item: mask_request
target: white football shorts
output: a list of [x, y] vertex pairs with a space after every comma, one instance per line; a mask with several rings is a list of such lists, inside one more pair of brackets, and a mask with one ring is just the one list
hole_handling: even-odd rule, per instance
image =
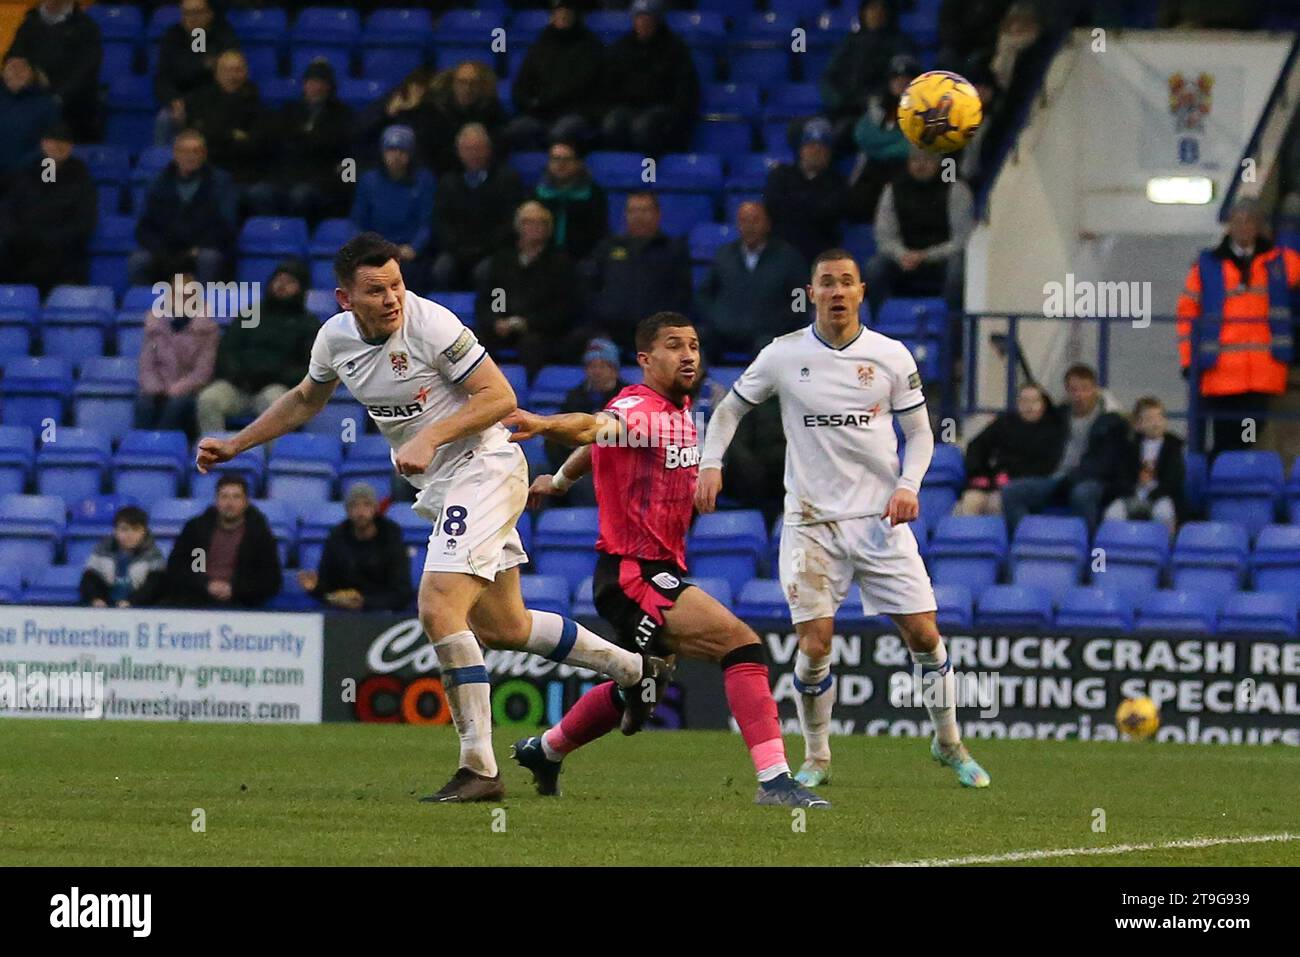
[[891, 527], [887, 520], [875, 515], [807, 525], [783, 525], [779, 555], [779, 575], [794, 623], [833, 616], [845, 598], [854, 579], [860, 585], [864, 614], [906, 614], [933, 611], [937, 608], [932, 586], [910, 526], [905, 523]]
[[526, 459], [517, 445], [507, 444], [488, 451], [475, 450], [459, 458], [419, 492], [413, 510], [433, 523], [424, 566], [424, 572], [453, 572], [466, 573], [491, 581], [498, 573], [529, 561], [515, 526], [526, 504], [529, 483]]

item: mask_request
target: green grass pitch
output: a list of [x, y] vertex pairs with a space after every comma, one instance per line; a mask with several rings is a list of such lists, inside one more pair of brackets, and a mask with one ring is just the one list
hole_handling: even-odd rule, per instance
[[[503, 814], [492, 806], [429, 806], [415, 800], [441, 785], [453, 769], [457, 744], [451, 729], [390, 725], [271, 726], [12, 720], [0, 723], [0, 860], [9, 865], [509, 864], [530, 865], [846, 865], [1300, 831], [1296, 794], [1300, 756], [1289, 748], [975, 740], [972, 749], [994, 778], [990, 790], [961, 790], [951, 772], [932, 763], [921, 739], [834, 738], [835, 782], [824, 790], [834, 809], [807, 813], [803, 832], [789, 809], [752, 806], [753, 775], [739, 736], [718, 732], [645, 733], [629, 740], [614, 734], [569, 758], [559, 800], [537, 797], [526, 774], [506, 758], [513, 732], [499, 728], [495, 740], [508, 792]], [[1052, 859], [1041, 863], [1125, 865], [1299, 865], [1300, 841]], [[194, 810], [202, 808], [207, 822], [203, 834], [193, 830]], [[1105, 812], [1106, 832], [1094, 833], [1095, 808]], [[788, 739], [792, 761], [801, 754], [801, 742]]]

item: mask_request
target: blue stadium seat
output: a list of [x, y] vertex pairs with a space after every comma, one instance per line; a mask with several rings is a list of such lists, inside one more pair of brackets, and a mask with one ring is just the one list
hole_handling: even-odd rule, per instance
[[271, 45], [278, 49], [282, 48], [289, 33], [288, 15], [284, 9], [276, 7], [249, 9], [234, 8], [226, 11], [226, 19], [239, 37], [242, 49], [246, 50], [251, 45]]
[[510, 34], [517, 44], [532, 45], [549, 23], [550, 15], [549, 11], [544, 9], [517, 10], [511, 20], [509, 28]]
[[593, 575], [597, 558], [596, 552], [592, 548], [578, 549], [535, 546], [531, 556], [537, 574], [560, 576], [572, 586]]
[[[190, 478], [190, 493], [192, 497], [211, 501], [215, 500], [215, 493], [218, 480], [225, 474], [238, 474], [243, 476], [248, 485], [250, 496], [259, 496], [262, 490], [266, 461], [264, 451], [260, 448], [241, 453], [232, 460], [214, 466], [205, 474], [193, 473]], [[194, 457], [191, 453], [190, 460]]]
[[1071, 516], [1032, 515], [1024, 518], [1019, 524], [1012, 542], [1010, 566], [1012, 582], [1016, 584], [1031, 584], [1055, 596], [1062, 594], [1065, 590], [1079, 584], [1087, 552], [1087, 528], [1083, 519]]
[[1218, 633], [1246, 634], [1287, 639], [1295, 638], [1297, 634], [1297, 601], [1295, 593], [1270, 592], [1244, 592], [1228, 596], [1222, 608], [1218, 623]]
[[1011, 571], [1011, 584], [1033, 587], [1046, 592], [1057, 602], [1067, 591], [1079, 585], [1081, 574], [1081, 565], [1065, 561], [1033, 558], [1023, 558], [1013, 561]]
[[107, 433], [114, 439], [122, 437], [132, 426], [138, 381], [137, 361], [132, 357], [91, 357], [82, 364], [80, 376], [74, 390], [74, 422], [81, 427], [94, 429]]
[[1093, 563], [1092, 584], [1103, 589], [1114, 588], [1132, 592], [1144, 592], [1158, 588], [1169, 557], [1170, 547], [1169, 530], [1163, 523], [1152, 521], [1129, 521], [1107, 520], [1098, 528], [1094, 542], [1094, 549], [1100, 549], [1104, 564]]
[[732, 606], [733, 590], [731, 583], [725, 578], [690, 575], [686, 580], [708, 594], [728, 609]]
[[845, 7], [838, 9], [823, 9], [809, 25], [808, 40], [810, 50], [828, 51], [838, 45], [845, 35], [859, 28], [857, 10]]
[[544, 173], [548, 160], [548, 154], [543, 151], [519, 151], [511, 154], [508, 160], [509, 165], [518, 173], [528, 189], [534, 189]]
[[801, 24], [809, 24], [813, 23], [826, 6], [826, 0], [768, 0], [767, 8], [776, 13], [790, 18]]
[[922, 298], [892, 297], [883, 303], [879, 317], [875, 317], [872, 327], [883, 334], [898, 338], [910, 338], [943, 333], [947, 326], [948, 307], [942, 298]]
[[288, 566], [291, 554], [296, 547], [298, 535], [298, 514], [294, 505], [286, 501], [275, 499], [251, 499], [250, 506], [262, 512], [269, 524], [277, 542], [281, 565]]
[[1283, 485], [1283, 470], [1280, 456], [1274, 451], [1225, 451], [1216, 457], [1210, 471], [1208, 491], [1210, 519], [1214, 521], [1236, 522], [1245, 526], [1252, 538], [1264, 526], [1273, 522]]
[[701, 115], [707, 119], [736, 119], [749, 120], [756, 119], [761, 113], [760, 92], [759, 85], [752, 83], [701, 83]]
[[666, 15], [666, 23], [675, 32], [690, 46], [695, 47], [714, 48], [722, 45], [726, 37], [726, 28], [723, 16], [718, 12], [700, 11], [669, 10]]
[[106, 433], [75, 427], [61, 427], [53, 432], [51, 441], [43, 443], [38, 449], [36, 460], [38, 493], [44, 495], [59, 495], [66, 501], [76, 501], [100, 494], [106, 469], [111, 456], [111, 439]]
[[1006, 524], [999, 516], [949, 516], [940, 520], [928, 548], [929, 565], [935, 582], [946, 585], [963, 585], [975, 593], [997, 582], [1007, 550]]
[[477, 294], [473, 292], [440, 291], [431, 293], [431, 298], [455, 314], [465, 324], [472, 327], [474, 323]]
[[367, 105], [378, 100], [383, 94], [389, 84], [384, 79], [372, 77], [355, 78], [345, 77], [339, 80], [337, 92], [339, 98], [342, 102], [356, 110], [364, 109]]
[[22, 580], [17, 566], [0, 566], [0, 604], [17, 604], [21, 602], [22, 586]]
[[[749, 121], [734, 119], [716, 119], [706, 118], [695, 125], [692, 133], [691, 146], [693, 150], [724, 155], [745, 154], [753, 148], [753, 130]], [[730, 182], [724, 182], [724, 189], [729, 188]]]
[[74, 148], [74, 154], [86, 164], [93, 180], [97, 186], [109, 185], [124, 186], [130, 179], [130, 152], [124, 148], [108, 145], [83, 144]]
[[712, 263], [722, 245], [735, 240], [737, 236], [736, 228], [728, 224], [712, 223], [701, 223], [693, 227], [688, 238], [692, 261], [699, 263]]
[[946, 487], [959, 490], [965, 487], [964, 462], [961, 449], [949, 443], [937, 442], [930, 465], [923, 479], [923, 485]]
[[626, 11], [596, 11], [585, 15], [583, 23], [606, 44], [610, 44], [632, 30], [632, 16]]
[[756, 561], [763, 556], [767, 547], [768, 535], [761, 511], [747, 510], [720, 511], [700, 515], [696, 520], [688, 540], [688, 553], [693, 569], [696, 558], [711, 555], [739, 553], [749, 555]]
[[360, 16], [356, 10], [345, 8], [323, 7], [306, 7], [299, 13], [289, 34], [292, 44], [329, 44], [350, 48], [362, 34]]
[[720, 193], [723, 185], [723, 169], [721, 156], [710, 153], [677, 153], [664, 155], [657, 163], [657, 185], [660, 190], [671, 191], [684, 191], [711, 194]]
[[[329, 218], [321, 221], [312, 234], [308, 246], [308, 253], [314, 259], [329, 259], [331, 263], [339, 248], [357, 233], [357, 229], [352, 220], [345, 218]], [[327, 287], [333, 290], [333, 282]]]
[[557, 407], [562, 404], [568, 392], [582, 383], [585, 377], [584, 367], [573, 365], [549, 365], [539, 370], [528, 392], [528, 402], [530, 407], [545, 406]]
[[116, 495], [96, 495], [72, 503], [69, 512], [69, 518], [64, 543], [66, 564], [83, 565], [97, 543], [112, 534], [114, 514], [123, 506], [140, 504], [131, 497]]
[[1058, 599], [1058, 609], [1055, 621], [1056, 627], [1073, 629], [1130, 632], [1133, 625], [1135, 596], [1129, 591], [1094, 587], [1073, 587], [1063, 592]]
[[1050, 595], [1038, 589], [1015, 585], [993, 585], [980, 592], [977, 599], [976, 620], [979, 628], [1005, 628], [1031, 630], [1050, 628], [1052, 621], [1052, 603]]
[[[377, 80], [386, 88], [395, 86], [411, 73], [427, 64], [428, 54], [421, 37], [414, 37], [418, 42], [406, 47], [374, 46], [364, 40], [360, 52], [360, 74], [363, 78]], [[497, 96], [501, 96], [501, 87], [499, 86]], [[504, 106], [505, 98], [501, 97]]]
[[34, 433], [32, 427], [21, 425], [0, 425], [0, 495], [16, 494], [23, 492], [32, 473], [35, 459], [34, 446]]
[[40, 605], [79, 605], [79, 584], [84, 570], [81, 565], [66, 564], [46, 566], [36, 570], [22, 594], [22, 601], [27, 604]]
[[790, 54], [787, 41], [785, 45], [752, 44], [748, 45], [730, 45], [727, 52], [727, 79], [731, 82], [751, 82], [770, 86], [790, 80]]
[[305, 309], [323, 322], [340, 311], [333, 289], [313, 289], [307, 292], [305, 303]]
[[495, 54], [492, 50], [492, 36], [494, 30], [505, 27], [505, 17], [501, 10], [471, 10], [458, 9], [447, 11], [440, 19], [433, 40], [439, 63], [454, 63], [462, 59], [475, 60], [494, 66]]
[[427, 47], [427, 38], [434, 34], [432, 15], [428, 10], [415, 8], [377, 9], [366, 18], [361, 36], [363, 44], [368, 47], [389, 49], [390, 48], [417, 47], [422, 50]]
[[789, 619], [789, 609], [780, 581], [773, 579], [761, 579], [755, 578], [744, 584], [738, 593], [734, 611], [738, 617], [751, 619], [762, 618]]
[[770, 154], [746, 152], [729, 156], [729, 174], [724, 185], [726, 192], [753, 191], [763, 191], [770, 172], [782, 161], [779, 157]]
[[1206, 635], [1214, 633], [1217, 614], [1217, 602], [1214, 594], [1198, 591], [1157, 590], [1138, 597], [1138, 602], [1136, 631], [1140, 633], [1165, 632], [1182, 636], [1193, 634]]
[[823, 105], [817, 83], [812, 82], [804, 83], [788, 83], [774, 87], [769, 92], [766, 106], [762, 115], [763, 122], [785, 121], [822, 113]]
[[342, 449], [339, 437], [315, 433], [300, 432], [288, 434], [276, 440], [271, 449], [267, 471], [267, 498], [303, 501], [323, 501], [332, 498], [337, 470], [342, 462]]
[[536, 523], [533, 536], [533, 561], [539, 574], [561, 575], [573, 586], [593, 573], [596, 560], [594, 547], [597, 531], [596, 508], [552, 508], [542, 512]]
[[275, 257], [295, 256], [306, 259], [308, 251], [308, 232], [305, 220], [293, 217], [254, 216], [246, 220], [239, 234], [238, 245], [239, 252], [242, 256]]
[[914, 531], [918, 540], [927, 536], [929, 530], [935, 528], [943, 518], [950, 516], [957, 501], [957, 489], [950, 486], [938, 485], [925, 485], [924, 481], [918, 496], [920, 511], [920, 519]]
[[66, 505], [58, 496], [14, 494], [0, 497], [0, 567], [10, 566], [22, 569], [34, 569], [53, 564], [56, 550], [61, 543], [66, 529]]
[[844, 247], [851, 252], [859, 263], [865, 263], [875, 254], [876, 248], [874, 237], [874, 230], [872, 224], [857, 224], [849, 223], [844, 226], [842, 243]]
[[128, 287], [127, 258], [136, 246], [134, 234], [135, 226], [134, 216], [99, 216], [95, 232], [90, 241], [90, 264], [89, 277], [92, 284], [111, 288], [116, 296], [123, 294]]
[[0, 285], [0, 356], [21, 356], [29, 354], [32, 335], [40, 316], [40, 293], [35, 285]]
[[51, 418], [56, 424], [62, 421], [64, 404], [73, 387], [71, 364], [63, 357], [11, 357], [3, 363], [4, 374], [0, 382], [0, 420], [3, 424], [31, 426], [40, 424]]
[[354, 434], [360, 434], [366, 426], [367, 418], [365, 411], [350, 393], [344, 385], [338, 385], [325, 408], [303, 426], [303, 431], [336, 436], [342, 435], [344, 427], [350, 427]]
[[937, 623], [940, 630], [949, 633], [955, 630], [969, 630], [973, 624], [973, 600], [971, 588], [960, 584], [935, 584], [933, 588], [937, 606]]
[[157, 431], [131, 430], [123, 437], [111, 462], [115, 493], [130, 496], [141, 502], [151, 502], [176, 496], [181, 489], [181, 477], [189, 469], [188, 449], [185, 434], [179, 431]]
[[1207, 505], [1208, 467], [1206, 456], [1202, 453], [1188, 452], [1185, 456], [1185, 495], [1188, 509], [1195, 515], [1205, 515]]
[[1188, 522], [1180, 529], [1175, 542], [1171, 563], [1174, 588], [1188, 592], [1221, 596], [1241, 589], [1249, 551], [1247, 529], [1242, 525], [1218, 522]]
[[352, 485], [361, 482], [368, 482], [381, 497], [392, 482], [395, 471], [390, 458], [391, 448], [386, 438], [377, 434], [360, 434], [354, 442], [344, 443], [344, 459], [337, 471], [340, 482], [340, 494], [346, 496]]
[[165, 31], [172, 26], [180, 22], [179, 4], [155, 7], [147, 24], [145, 36], [150, 45], [155, 45]]
[[172, 546], [188, 521], [204, 512], [213, 504], [211, 500], [169, 497], [159, 499], [149, 500], [146, 509], [149, 515], [150, 530], [165, 555], [170, 553]]
[[75, 361], [104, 353], [108, 331], [111, 327], [116, 306], [116, 295], [110, 286], [84, 286], [60, 285], [52, 289], [46, 301], [41, 315], [42, 339], [46, 355], [66, 357]]
[[432, 529], [429, 520], [417, 515], [410, 502], [392, 502], [385, 513], [386, 517], [395, 522], [402, 530], [403, 542], [409, 546], [424, 547], [427, 543]]
[[648, 184], [642, 178], [644, 157], [635, 152], [603, 151], [593, 151], [586, 158], [587, 165], [593, 179], [607, 190], [633, 190], [646, 188]]
[[303, 588], [297, 577], [298, 570], [282, 569], [282, 581], [281, 590], [266, 605], [267, 610], [273, 611], [302, 612], [318, 610], [323, 606], [312, 595]]
[[1277, 591], [1300, 595], [1300, 525], [1268, 525], [1260, 531], [1251, 555], [1252, 583], [1255, 591]]
[[659, 193], [658, 198], [661, 215], [661, 229], [666, 235], [674, 237], [686, 236], [694, 226], [700, 223], [714, 221], [715, 203], [710, 196], [697, 193]]
[[298, 567], [305, 569], [318, 569], [325, 541], [334, 528], [347, 517], [344, 502], [314, 502], [312, 508], [301, 515], [298, 541], [299, 545]]
[[746, 581], [756, 577], [759, 570], [757, 561], [752, 554], [740, 552], [706, 554], [690, 558], [688, 564], [690, 571], [701, 578], [722, 579], [728, 582], [733, 591], [738, 591]]
[[299, 80], [297, 76], [276, 77], [265, 80], [259, 84], [261, 99], [267, 107], [273, 110], [278, 109], [299, 98]]
[[153, 126], [158, 105], [154, 93], [152, 76], [144, 75], [120, 74], [109, 79], [107, 102], [108, 107], [104, 138], [106, 143], [128, 149], [137, 149], [141, 143], [151, 143], [153, 139]]
[[532, 610], [547, 611], [566, 616], [571, 613], [570, 600], [571, 585], [565, 577], [558, 575], [537, 574], [520, 576], [520, 584], [525, 606]]

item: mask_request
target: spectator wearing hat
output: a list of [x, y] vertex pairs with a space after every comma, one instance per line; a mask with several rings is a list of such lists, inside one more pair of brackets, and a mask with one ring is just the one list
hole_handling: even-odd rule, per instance
[[99, 74], [102, 57], [101, 28], [72, 0], [41, 0], [23, 19], [5, 57], [23, 57], [39, 75], [61, 105], [63, 115], [78, 141], [98, 141], [100, 128]]
[[267, 148], [267, 116], [256, 85], [249, 78], [247, 61], [240, 51], [232, 49], [221, 54], [216, 61], [214, 82], [206, 84], [186, 96], [183, 102], [183, 115], [193, 128], [204, 135], [211, 162], [228, 173], [237, 185], [246, 186], [255, 182], [263, 174]]
[[552, 244], [553, 218], [547, 207], [534, 199], [521, 203], [514, 216], [515, 243], [499, 250], [490, 258], [477, 290], [475, 328], [481, 343], [497, 361], [502, 361], [503, 350], [513, 349], [519, 361], [528, 369], [530, 377], [547, 362], [564, 359], [563, 345], [575, 310], [577, 282], [575, 267], [567, 255]]
[[234, 248], [237, 226], [237, 194], [228, 173], [209, 164], [205, 139], [198, 131], [186, 130], [178, 135], [172, 145], [173, 159], [150, 184], [144, 199], [144, 207], [136, 226], [136, 239], [141, 248], [130, 255], [128, 269], [132, 285], [150, 285], [156, 278], [169, 277], [178, 272], [194, 271], [199, 282], [213, 282], [222, 278]]
[[[87, 281], [89, 265], [88, 245], [95, 228], [98, 210], [96, 189], [86, 164], [73, 154], [72, 132], [66, 124], [57, 124], [42, 136], [40, 143], [43, 161], [32, 164], [15, 177], [15, 182], [0, 208], [0, 252], [3, 256], [0, 272], [7, 282], [36, 284], [43, 294], [59, 283], [83, 284]], [[53, 163], [52, 175], [43, 167], [46, 161]]]
[[494, 160], [493, 145], [485, 127], [476, 122], [461, 128], [456, 137], [456, 149], [463, 169], [445, 174], [439, 181], [434, 197], [433, 229], [435, 243], [439, 252], [432, 269], [435, 289], [450, 290], [475, 288], [487, 267], [487, 259], [494, 251], [511, 242], [514, 214], [526, 195], [519, 174], [508, 165]]
[[414, 594], [411, 582], [410, 564], [400, 526], [380, 513], [375, 491], [368, 483], [353, 484], [345, 499], [347, 517], [331, 530], [324, 545], [318, 570], [301, 569], [297, 577], [301, 586], [324, 604], [333, 608], [357, 611], [402, 611], [411, 604]]
[[360, 179], [354, 198], [351, 217], [357, 232], [375, 231], [398, 246], [406, 285], [421, 289], [428, 275], [435, 179], [429, 170], [414, 165], [417, 139], [411, 127], [398, 124], [387, 128], [381, 137], [382, 163], [379, 168], [367, 171]]
[[587, 276], [588, 313], [593, 327], [613, 340], [620, 349], [633, 354], [635, 327], [642, 319], [658, 311], [690, 312], [692, 286], [689, 251], [683, 238], [666, 236], [661, 230], [661, 216], [657, 198], [651, 191], [629, 193], [625, 203], [626, 230], [624, 234], [602, 240], [582, 268]]
[[831, 167], [833, 133], [830, 121], [818, 116], [805, 124], [795, 164], [782, 164], [771, 170], [764, 188], [763, 203], [771, 218], [773, 234], [792, 244], [807, 262], [812, 262], [820, 252], [840, 245], [847, 200], [847, 187], [842, 176]]
[[493, 143], [500, 140], [508, 117], [498, 95], [496, 75], [488, 65], [475, 61], [465, 61], [434, 76], [421, 106], [420, 114], [415, 127], [428, 152], [435, 178], [465, 169], [457, 147], [458, 134], [468, 125], [475, 124], [482, 126]]
[[334, 69], [326, 59], [319, 58], [312, 61], [304, 70], [301, 98], [284, 106], [273, 118], [275, 135], [271, 137], [273, 178], [256, 184], [247, 194], [250, 210], [256, 215], [281, 215], [303, 217], [314, 223], [321, 218], [346, 214], [350, 199], [348, 186], [343, 182], [341, 164], [351, 153], [352, 110], [337, 98]]
[[81, 604], [96, 607], [145, 607], [156, 604], [160, 600], [166, 584], [166, 562], [148, 527], [148, 516], [144, 510], [134, 504], [120, 507], [115, 513], [112, 534], [96, 544], [87, 560], [79, 586]]
[[596, 244], [608, 234], [608, 201], [606, 192], [592, 177], [584, 160], [579, 142], [560, 140], [550, 145], [546, 168], [534, 194], [552, 213], [555, 222], [553, 244], [565, 252], [576, 262], [586, 259]]
[[201, 432], [208, 435], [226, 430], [226, 417], [234, 415], [259, 415], [290, 388], [298, 384], [306, 375], [308, 359], [321, 323], [306, 310], [304, 304], [309, 275], [305, 265], [296, 260], [288, 260], [277, 266], [266, 285], [255, 322], [233, 319], [222, 334], [216, 358], [216, 379], [199, 393], [197, 401], [198, 424]]
[[138, 363], [138, 390], [135, 411], [135, 428], [149, 430], [180, 430], [194, 436], [197, 394], [213, 379], [221, 328], [207, 313], [205, 298], [186, 296], [186, 285], [194, 279], [193, 275], [182, 273], [173, 277], [171, 293], [147, 313], [144, 325], [144, 337]]
[[599, 38], [582, 23], [576, 0], [551, 0], [550, 21], [528, 51], [513, 82], [512, 99], [517, 115], [506, 128], [505, 138], [512, 150], [540, 149], [548, 142], [560, 140], [586, 142], [601, 114], [601, 80], [605, 50]]
[[904, 173], [882, 191], [876, 214], [874, 231], [878, 251], [868, 263], [864, 277], [872, 315], [877, 317], [884, 300], [893, 295], [942, 296], [953, 309], [961, 308], [964, 246], [974, 226], [972, 193], [963, 181], [940, 176], [940, 157], [915, 148], [910, 154]]
[[6, 134], [0, 141], [0, 192], [7, 185], [11, 176], [27, 169], [42, 158], [40, 144], [42, 136], [59, 120], [59, 107], [54, 97], [39, 81], [29, 62], [20, 56], [10, 56], [4, 63], [0, 88], [0, 121]]
[[859, 150], [858, 158], [850, 178], [850, 219], [859, 222], [872, 222], [880, 195], [885, 185], [897, 177], [905, 169], [911, 146], [898, 125], [898, 103], [907, 86], [920, 71], [919, 62], [909, 54], [900, 54], [891, 61], [889, 78], [884, 86], [869, 98], [867, 108], [853, 129], [853, 139]]
[[858, 29], [846, 34], [837, 45], [819, 83], [822, 101], [833, 130], [832, 145], [838, 149], [848, 148], [856, 124], [869, 108], [872, 94], [886, 85], [893, 61], [901, 54], [915, 54], [915, 43], [898, 29], [893, 5], [887, 0], [866, 0], [858, 6]]
[[[277, 542], [266, 516], [249, 501], [247, 480], [238, 472], [227, 472], [218, 478], [214, 504], [184, 525], [171, 551], [167, 565], [167, 601], [182, 607], [209, 608], [216, 607], [259, 608], [271, 600], [282, 588], [282, 572]], [[197, 555], [204, 557], [201, 563], [194, 560]]]
[[[602, 410], [614, 396], [628, 385], [620, 376], [619, 349], [610, 339], [594, 338], [589, 341], [582, 357], [585, 374], [584, 380], [567, 393], [560, 409], [566, 413], [577, 412], [591, 414]], [[567, 506], [594, 506], [596, 502], [592, 478], [588, 473], [574, 483], [562, 499]], [[571, 448], [548, 440], [545, 444], [546, 457], [553, 471], [557, 471], [571, 452]]]
[[609, 50], [603, 82], [610, 107], [603, 123], [604, 142], [607, 149], [638, 151], [646, 156], [686, 149], [699, 108], [700, 91], [698, 75], [687, 45], [664, 21], [662, 0], [634, 0], [631, 6], [633, 29], [616, 41]]
[[808, 264], [796, 248], [789, 243], [772, 235], [771, 221], [761, 202], [744, 202], [737, 209], [738, 239], [720, 246], [700, 295], [701, 311], [706, 319], [705, 338], [711, 360], [719, 363], [726, 352], [754, 354], [776, 336], [792, 330], [807, 321], [804, 315], [794, 311], [795, 291], [803, 288], [808, 282]]
[[[221, 14], [214, 12], [208, 0], [180, 0], [180, 21], [166, 28], [159, 42], [154, 88], [157, 101], [162, 104], [155, 127], [155, 142], [160, 145], [168, 144], [177, 130], [194, 122], [187, 112], [185, 98], [213, 82], [218, 59], [226, 51], [239, 49], [238, 37]], [[204, 41], [201, 49], [195, 50], [195, 31], [203, 31]]]

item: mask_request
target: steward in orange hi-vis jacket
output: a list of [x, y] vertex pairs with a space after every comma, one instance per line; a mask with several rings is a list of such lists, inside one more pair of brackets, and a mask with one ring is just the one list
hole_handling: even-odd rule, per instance
[[[1271, 396], [1285, 393], [1293, 350], [1292, 318], [1289, 303], [1290, 289], [1300, 284], [1300, 256], [1293, 250], [1275, 247], [1259, 232], [1259, 216], [1251, 209], [1240, 209], [1232, 214], [1228, 234], [1215, 249], [1203, 251], [1189, 272], [1177, 306], [1177, 328], [1181, 366], [1187, 370], [1193, 361], [1192, 323], [1197, 323], [1196, 362], [1207, 414], [1258, 414]], [[1242, 447], [1239, 423], [1215, 420], [1215, 451]]]

